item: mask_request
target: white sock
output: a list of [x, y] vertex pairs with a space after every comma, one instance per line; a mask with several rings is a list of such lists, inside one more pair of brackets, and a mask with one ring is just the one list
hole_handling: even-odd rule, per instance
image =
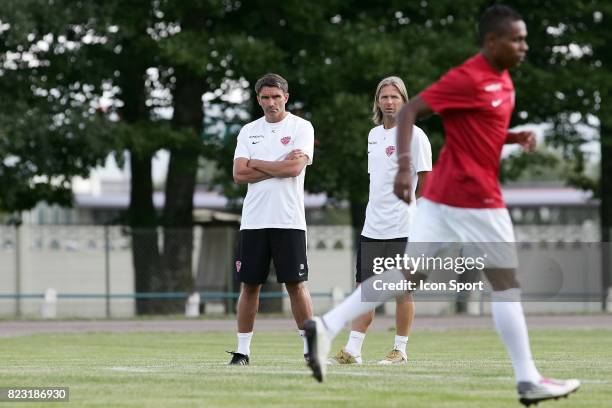
[[366, 334], [356, 331], [351, 331], [346, 345], [344, 350], [353, 356], [357, 357], [361, 356], [361, 351], [364, 339]]
[[237, 353], [244, 354], [248, 356], [250, 355], [250, 345], [253, 334], [253, 332], [248, 332], [250, 333], [237, 333], [238, 343]]
[[302, 338], [303, 342], [303, 354], [307, 354], [308, 353], [308, 349], [307, 342], [305, 335], [305, 331], [303, 330], [298, 330], [298, 333], [301, 338]]
[[503, 342], [507, 350], [512, 362], [517, 383], [522, 381], [537, 382], [542, 378], [536, 367], [531, 353], [527, 328], [523, 311], [520, 301], [520, 289], [516, 288], [512, 288], [504, 291], [496, 291], [492, 292], [492, 313], [497, 331]]
[[366, 302], [362, 301], [362, 286], [371, 287], [374, 280], [379, 280], [383, 283], [397, 283], [405, 279], [403, 274], [397, 268], [372, 277], [363, 282], [353, 293], [340, 304], [331, 310], [323, 316], [323, 320], [331, 340], [333, 339], [347, 323], [371, 310], [373, 310], [382, 303], [404, 293], [392, 291], [368, 292], [369, 295], [378, 297], [372, 301]]
[[394, 349], [397, 350], [401, 351], [405, 356], [406, 353], [406, 348], [409, 337], [407, 336], [403, 336], [395, 335], [394, 345]]

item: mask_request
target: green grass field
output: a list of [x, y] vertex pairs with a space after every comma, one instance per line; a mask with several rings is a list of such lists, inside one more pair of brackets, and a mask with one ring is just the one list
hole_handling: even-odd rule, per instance
[[[364, 347], [364, 366], [330, 366], [327, 382], [320, 384], [314, 381], [302, 360], [301, 341], [294, 332], [283, 332], [256, 332], [253, 340], [251, 366], [227, 367], [229, 356], [223, 351], [235, 348], [235, 333], [103, 333], [31, 336], [0, 338], [0, 387], [17, 386], [65, 386], [70, 388], [70, 402], [50, 404], [54, 407], [166, 407], [170, 406], [203, 407], [225, 406], [242, 407], [276, 406], [281, 407], [363, 406], [440, 407], [518, 407], [510, 364], [494, 330], [419, 331], [411, 337], [408, 350], [410, 362], [407, 366], [381, 367], [374, 362], [386, 353], [392, 341], [393, 332], [373, 332], [368, 334]], [[531, 337], [535, 356], [542, 373], [552, 377], [577, 377], [584, 381], [582, 388], [570, 398], [542, 404], [553, 407], [609, 407], [612, 400], [612, 330], [532, 330]], [[37, 407], [48, 405], [43, 403], [0, 403], [0, 406]], [[337, 352], [347, 337], [343, 332], [335, 341], [333, 350]]]

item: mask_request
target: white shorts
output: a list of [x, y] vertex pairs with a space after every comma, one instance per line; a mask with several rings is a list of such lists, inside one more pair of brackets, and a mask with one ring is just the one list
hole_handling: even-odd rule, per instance
[[[406, 251], [410, 256], [417, 256], [425, 252], [431, 257], [447, 246], [455, 246], [454, 243], [461, 243], [461, 256], [485, 256], [485, 269], [513, 269], [519, 267], [515, 247], [515, 239], [513, 227], [509, 213], [506, 208], [490, 208], [476, 209], [455, 207], [437, 203], [423, 198], [419, 200], [417, 208], [412, 218], [409, 236], [409, 242]], [[422, 245], [417, 243], [428, 243]]]

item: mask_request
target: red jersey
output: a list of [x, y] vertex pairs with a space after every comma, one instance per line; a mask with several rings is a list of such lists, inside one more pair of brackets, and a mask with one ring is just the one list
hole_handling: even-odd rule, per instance
[[498, 179], [501, 151], [508, 134], [508, 128], [514, 105], [514, 87], [508, 71], [497, 72], [483, 56], [479, 53], [466, 61], [461, 65], [452, 69], [436, 82], [422, 92], [420, 96], [430, 108], [441, 116], [445, 133], [445, 143], [438, 160], [428, 178], [423, 195], [429, 200], [451, 206], [469, 208], [496, 208], [505, 207]]

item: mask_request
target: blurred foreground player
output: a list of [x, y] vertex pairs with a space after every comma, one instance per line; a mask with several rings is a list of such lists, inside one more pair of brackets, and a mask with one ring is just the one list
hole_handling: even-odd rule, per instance
[[[398, 130], [398, 153], [399, 167], [394, 186], [395, 195], [410, 203], [412, 181], [410, 175], [412, 130], [416, 119], [434, 112], [442, 117], [445, 130], [445, 146], [430, 176], [410, 231], [410, 243], [406, 249], [409, 255], [414, 242], [461, 242], [486, 247], [485, 243], [498, 243], [497, 248], [511, 247], [514, 240], [513, 226], [502, 198], [497, 177], [502, 146], [506, 143], [519, 143], [528, 151], [535, 147], [535, 138], [532, 132], [507, 132], [514, 103], [514, 88], [507, 70], [521, 63], [528, 51], [526, 26], [521, 16], [508, 6], [496, 5], [485, 10], [479, 24], [481, 51], [458, 67], [453, 69], [407, 104], [400, 112]], [[514, 251], [491, 251], [484, 271], [493, 289], [491, 309], [496, 328], [512, 360], [520, 402], [528, 406], [541, 401], [565, 397], [579, 388], [579, 380], [553, 380], [541, 376], [532, 358], [516, 274], [518, 263]], [[395, 296], [387, 291], [375, 302], [362, 302], [361, 291], [367, 281], [346, 300], [321, 318], [316, 317], [305, 324], [310, 350], [310, 366], [315, 377], [321, 381], [325, 374], [325, 361], [331, 340], [347, 321], [377, 306], [384, 296]], [[396, 282], [406, 279], [417, 282], [427, 277], [420, 273], [404, 273], [396, 268], [376, 277], [384, 282]]]

